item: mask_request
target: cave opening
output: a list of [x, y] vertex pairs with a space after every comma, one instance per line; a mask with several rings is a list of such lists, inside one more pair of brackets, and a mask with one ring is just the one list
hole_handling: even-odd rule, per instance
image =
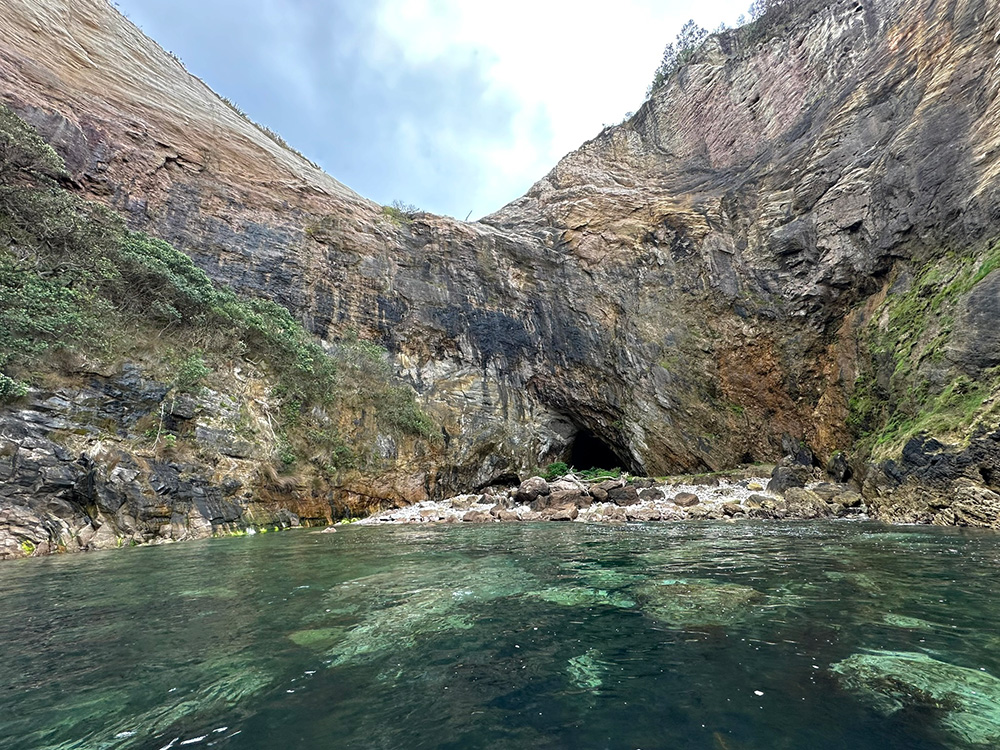
[[627, 469], [629, 464], [625, 461], [605, 442], [591, 432], [581, 428], [574, 437], [569, 453], [569, 464], [577, 469], [584, 470], [594, 468], [606, 470], [617, 469]]

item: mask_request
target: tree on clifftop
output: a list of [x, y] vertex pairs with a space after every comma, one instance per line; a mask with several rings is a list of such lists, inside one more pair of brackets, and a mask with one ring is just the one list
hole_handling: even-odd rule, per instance
[[708, 31], [697, 24], [693, 19], [684, 24], [674, 41], [666, 45], [660, 64], [655, 72], [653, 80], [647, 92], [647, 97], [660, 88], [666, 81], [672, 73], [687, 62], [696, 50], [708, 36]]

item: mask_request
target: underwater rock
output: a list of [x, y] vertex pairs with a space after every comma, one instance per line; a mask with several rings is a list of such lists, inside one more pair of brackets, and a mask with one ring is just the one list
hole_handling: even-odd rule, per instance
[[528, 592], [527, 596], [563, 606], [583, 606], [604, 605], [619, 608], [632, 608], [636, 606], [636, 602], [622, 594], [605, 590], [579, 586], [557, 586], [538, 591]]
[[641, 584], [634, 589], [643, 612], [659, 622], [673, 626], [727, 625], [742, 619], [749, 613], [751, 605], [762, 600], [765, 595], [751, 587], [737, 584], [695, 579], [659, 579]]
[[303, 647], [324, 650], [334, 645], [344, 638], [347, 628], [340, 627], [305, 629], [289, 633], [288, 638], [295, 644]]
[[603, 683], [602, 674], [607, 671], [606, 665], [599, 661], [600, 652], [595, 649], [591, 649], [583, 654], [569, 659], [567, 670], [572, 684], [582, 690], [596, 691]]
[[846, 688], [857, 693], [871, 702], [878, 711], [888, 716], [904, 708], [917, 707], [939, 712], [939, 724], [957, 740], [955, 747], [997, 747], [1000, 743], [1000, 680], [988, 673], [943, 662], [915, 652], [873, 651], [854, 655], [830, 667]]

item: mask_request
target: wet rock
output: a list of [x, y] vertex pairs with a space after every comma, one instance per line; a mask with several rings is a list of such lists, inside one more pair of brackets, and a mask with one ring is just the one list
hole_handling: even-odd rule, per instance
[[474, 523], [485, 523], [492, 522], [494, 519], [489, 513], [480, 511], [469, 511], [463, 515], [462, 520], [463, 522]]
[[654, 507], [640, 507], [632, 506], [624, 509], [626, 518], [629, 522], [649, 522], [661, 520], [661, 514], [660, 510]]
[[499, 521], [506, 522], [514, 522], [522, 520], [516, 511], [505, 509], [501, 509], [496, 515]]
[[548, 482], [543, 477], [534, 476], [521, 483], [515, 492], [513, 498], [515, 503], [522, 504], [532, 504], [538, 497], [550, 494], [550, 490]]
[[721, 508], [723, 515], [730, 517], [746, 514], [746, 510], [738, 503], [725, 503]]
[[627, 519], [626, 511], [624, 508], [615, 506], [607, 506], [602, 511], [602, 516], [605, 520], [613, 522], [625, 522]]
[[696, 494], [688, 492], [681, 492], [676, 494], [672, 500], [674, 504], [680, 507], [688, 508], [697, 505], [700, 501]]
[[281, 528], [298, 528], [301, 524], [300, 516], [285, 508], [280, 508], [275, 515], [275, 520]]
[[579, 515], [579, 509], [572, 505], [555, 508], [549, 508], [542, 512], [542, 516], [543, 520], [552, 521], [574, 521]]
[[846, 490], [834, 496], [833, 501], [842, 505], [846, 508], [859, 508], [863, 506], [863, 497], [858, 493], [851, 490]]
[[828, 504], [814, 492], [800, 487], [794, 487], [787, 489], [784, 496], [787, 503], [787, 512], [790, 517], [802, 519], [812, 519], [828, 517], [833, 514]]

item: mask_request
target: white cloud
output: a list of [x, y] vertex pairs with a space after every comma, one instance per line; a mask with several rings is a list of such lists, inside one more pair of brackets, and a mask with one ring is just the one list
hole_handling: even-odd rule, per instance
[[557, 0], [507, 0], [503, 3], [460, 0], [381, 0], [377, 14], [379, 30], [396, 45], [409, 65], [420, 65], [476, 53], [485, 70], [489, 88], [484, 94], [512, 96], [519, 106], [508, 144], [481, 155], [497, 178], [483, 188], [482, 198], [494, 207], [512, 199], [549, 170], [558, 159], [598, 133], [603, 125], [617, 122], [641, 104], [663, 48], [690, 17], [710, 29], [724, 21], [730, 24], [745, 10], [749, 0], [703, 0], [695, 11], [680, 2], [663, 3], [652, 0], [618, 0], [614, 4]]
[[211, 85], [329, 169], [334, 176], [378, 202], [399, 198], [437, 212], [478, 217], [520, 196], [566, 154], [640, 105], [664, 47], [690, 16], [707, 28], [734, 21], [750, 0], [701, 0], [695, 9], [679, 0], [618, 0], [604, 3], [558, 0], [276, 0], [119, 0], [120, 4], [167, 48], [176, 51]]

